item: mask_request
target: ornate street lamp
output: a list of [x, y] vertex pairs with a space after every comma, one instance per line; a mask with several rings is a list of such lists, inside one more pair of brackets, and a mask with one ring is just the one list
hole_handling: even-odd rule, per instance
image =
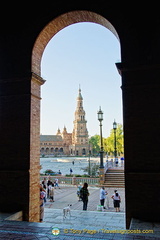
[[99, 151], [100, 155], [100, 169], [104, 168], [103, 161], [103, 152], [104, 154], [103, 149], [103, 145], [102, 130], [102, 125], [103, 117], [103, 113], [101, 109], [101, 106], [100, 108], [97, 114], [98, 114], [98, 119], [100, 123], [100, 153]]
[[117, 152], [116, 141], [116, 137], [117, 123], [116, 124], [115, 119], [113, 123], [114, 137], [114, 152], [115, 162], [117, 157]]
[[89, 141], [89, 160], [88, 158], [89, 166], [89, 172], [88, 170], [89, 176], [91, 176], [91, 172], [90, 159], [91, 154], [90, 145], [90, 139]]

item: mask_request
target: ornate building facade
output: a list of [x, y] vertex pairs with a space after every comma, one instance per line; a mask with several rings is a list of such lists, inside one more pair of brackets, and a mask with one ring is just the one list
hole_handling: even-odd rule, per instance
[[40, 152], [41, 156], [46, 155], [54, 155], [52, 156], [63, 155], [82, 156], [87, 155], [92, 152], [91, 147], [89, 143], [88, 133], [87, 126], [87, 122], [85, 116], [85, 112], [83, 108], [83, 98], [81, 93], [81, 89], [79, 87], [79, 91], [77, 99], [77, 106], [75, 112], [75, 117], [73, 123], [74, 124], [73, 131], [72, 133], [68, 133], [66, 127], [64, 126], [62, 133], [59, 128], [56, 135], [40, 135]]

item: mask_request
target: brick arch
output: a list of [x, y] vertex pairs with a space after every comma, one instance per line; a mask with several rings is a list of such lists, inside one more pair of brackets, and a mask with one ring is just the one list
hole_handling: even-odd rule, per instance
[[72, 24], [82, 22], [91, 22], [99, 24], [109, 29], [117, 38], [119, 40], [118, 34], [113, 26], [107, 19], [100, 15], [96, 13], [88, 11], [73, 11], [61, 15], [50, 22], [49, 22], [41, 32], [37, 38], [34, 45], [32, 53], [32, 72], [40, 76], [41, 76], [41, 61], [42, 55], [46, 46], [53, 36], [58, 32], [64, 28]]
[[[37, 204], [39, 201], [39, 186], [37, 183], [39, 180], [39, 172], [40, 168], [39, 161], [39, 150], [40, 142], [39, 143], [40, 130], [40, 86], [46, 81], [41, 78], [41, 60], [44, 50], [48, 43], [52, 38], [55, 34], [64, 28], [72, 24], [82, 22], [91, 22], [99, 24], [107, 28], [119, 39], [118, 35], [115, 29], [110, 22], [100, 15], [93, 12], [85, 11], [72, 11], [59, 16], [52, 21], [48, 23], [40, 33], [35, 42], [32, 52], [32, 69], [31, 90], [32, 94], [31, 95], [31, 119], [30, 140], [31, 138], [30, 144], [31, 148], [30, 155], [30, 177], [29, 202], [27, 202], [28, 209], [25, 211], [26, 219], [30, 221], [39, 221], [39, 205]], [[73, 150], [78, 157], [79, 152], [78, 150]], [[56, 151], [56, 149], [53, 150]]]

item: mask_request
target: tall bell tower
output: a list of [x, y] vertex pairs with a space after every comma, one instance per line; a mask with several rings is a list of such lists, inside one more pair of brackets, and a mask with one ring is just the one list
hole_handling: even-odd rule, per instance
[[87, 125], [86, 127], [87, 122], [85, 118], [85, 112], [83, 108], [83, 98], [81, 93], [81, 89], [79, 87], [79, 91], [77, 99], [77, 105], [75, 113], [75, 119], [73, 122], [74, 125], [72, 135], [72, 146], [70, 146], [70, 150], [71, 154], [76, 155], [88, 155], [89, 151], [90, 151], [89, 146], [88, 134]]

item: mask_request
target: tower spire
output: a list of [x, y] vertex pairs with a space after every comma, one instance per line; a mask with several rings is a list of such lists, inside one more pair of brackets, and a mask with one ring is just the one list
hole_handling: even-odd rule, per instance
[[88, 154], [90, 147], [89, 143], [87, 126], [87, 122], [85, 118], [85, 112], [83, 108], [83, 97], [82, 99], [80, 84], [79, 86], [79, 91], [77, 99], [77, 105], [75, 113], [75, 118], [73, 122], [74, 124], [74, 126], [72, 134], [72, 144], [70, 147], [72, 154], [76, 155], [76, 156], [80, 155], [79, 156]]
[[79, 93], [77, 99], [78, 101], [82, 101], [83, 99], [81, 92], [81, 89], [79, 85]]

